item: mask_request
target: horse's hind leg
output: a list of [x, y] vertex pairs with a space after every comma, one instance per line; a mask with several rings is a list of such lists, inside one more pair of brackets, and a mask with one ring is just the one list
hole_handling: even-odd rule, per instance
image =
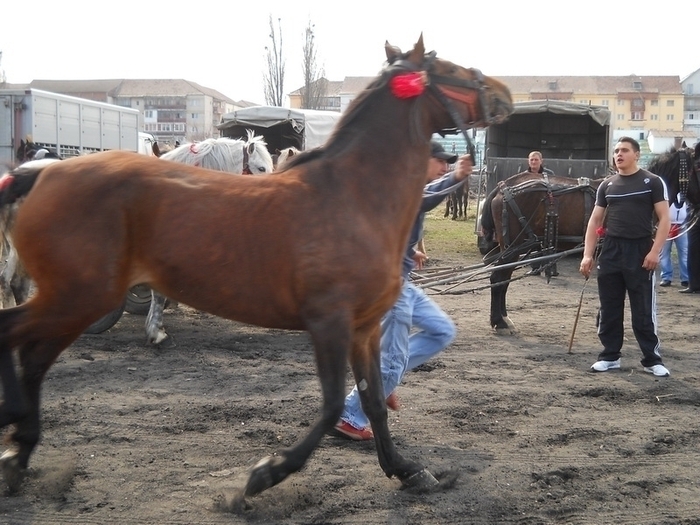
[[[51, 317], [33, 312], [29, 302], [18, 307], [0, 311], [0, 379], [2, 383], [4, 400], [0, 407], [0, 429], [14, 423], [15, 430], [8, 436], [11, 446], [1, 457], [2, 471], [9, 488], [13, 491], [19, 488], [31, 455], [40, 438], [40, 396], [41, 384], [47, 371], [61, 352], [83, 331], [76, 328], [72, 331], [63, 327], [60, 332], [56, 332], [56, 324], [51, 322]], [[18, 349], [20, 375], [16, 373], [12, 357], [13, 347]]]
[[[30, 457], [40, 438], [40, 400], [41, 384], [46, 373], [58, 356], [79, 334], [73, 334], [46, 340], [28, 342], [21, 346], [18, 351], [21, 374], [20, 389], [14, 396], [23, 396], [26, 403], [23, 416], [15, 420], [15, 430], [9, 435], [10, 447], [3, 454], [1, 459], [3, 475], [8, 486], [11, 491], [16, 491], [24, 478]], [[2, 416], [9, 415], [12, 408], [3, 406]], [[3, 375], [3, 388], [6, 379]]]
[[163, 327], [163, 317], [165, 305], [168, 298], [152, 290], [152, 298], [148, 314], [146, 318], [145, 328], [149, 343], [158, 344], [167, 338], [167, 334]]

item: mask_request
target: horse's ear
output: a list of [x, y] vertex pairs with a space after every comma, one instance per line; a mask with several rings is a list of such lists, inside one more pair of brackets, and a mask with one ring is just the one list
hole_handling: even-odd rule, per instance
[[385, 43], [385, 50], [387, 58], [388, 63], [392, 63], [400, 57], [401, 53], [400, 48], [396, 46], [392, 46], [387, 40]]
[[422, 32], [413, 49], [409, 54], [409, 60], [418, 66], [422, 65], [424, 61], [425, 52], [425, 48], [423, 42], [423, 37]]
[[252, 155], [255, 151], [255, 144], [256, 143], [252, 142], [247, 145], [247, 150], [249, 155]]

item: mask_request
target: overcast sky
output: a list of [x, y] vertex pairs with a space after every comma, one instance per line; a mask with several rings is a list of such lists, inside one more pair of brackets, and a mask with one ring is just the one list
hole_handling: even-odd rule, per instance
[[264, 103], [262, 75], [265, 69], [265, 47], [270, 43], [269, 18], [281, 19], [283, 52], [286, 63], [284, 93], [296, 90], [303, 84], [301, 65], [304, 31], [309, 22], [314, 25], [318, 62], [329, 80], [341, 80], [346, 76], [375, 76], [383, 65], [385, 40], [407, 51], [423, 32], [425, 47], [462, 66], [480, 68], [486, 75], [678, 75], [681, 79], [700, 68], [700, 36], [692, 29], [690, 3], [685, 8], [656, 2], [593, 0], [577, 3], [576, 13], [566, 1], [531, 0], [527, 2], [505, 2], [464, 0], [435, 2], [355, 1], [346, 2], [289, 0], [242, 1], [150, 2], [127, 0], [106, 4], [73, 0], [34, 0], [30, 17], [24, 8], [6, 10], [0, 30], [0, 49], [3, 53], [0, 65], [11, 83], [27, 83], [35, 79], [182, 78], [219, 91], [232, 99]]

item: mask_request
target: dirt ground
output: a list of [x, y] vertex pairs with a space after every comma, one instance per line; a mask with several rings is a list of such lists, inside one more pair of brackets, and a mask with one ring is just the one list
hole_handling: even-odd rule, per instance
[[[255, 462], [303, 437], [320, 409], [320, 392], [307, 334], [255, 328], [215, 318], [183, 306], [165, 312], [172, 343], [157, 348], [146, 345], [142, 317], [127, 314], [107, 334], [84, 336], [64, 352], [46, 379], [43, 395], [43, 437], [33, 457], [31, 474], [18, 494], [0, 496], [0, 523], [11, 524], [438, 524], [700, 524], [700, 355], [698, 341], [699, 296], [678, 295], [679, 286], [659, 289], [660, 334], [670, 379], [659, 379], [642, 372], [639, 351], [629, 328], [621, 372], [594, 374], [587, 372], [599, 349], [594, 324], [597, 302], [595, 280], [584, 287], [581, 315], [571, 354], [568, 347], [583, 281], [577, 271], [577, 255], [560, 262], [560, 275], [547, 284], [545, 277], [528, 277], [514, 283], [509, 294], [510, 315], [520, 333], [498, 337], [488, 328], [489, 291], [434, 297], [459, 326], [457, 340], [443, 353], [406, 377], [398, 392], [403, 409], [390, 413], [390, 427], [400, 452], [423, 463], [435, 474], [454, 470], [460, 475], [450, 488], [426, 495], [401, 490], [398, 480], [385, 478], [378, 464], [373, 443], [355, 443], [328, 435], [303, 470], [248, 502], [251, 508], [239, 514], [220, 511], [220, 503], [241, 487], [248, 470]], [[432, 247], [433, 264], [469, 264], [477, 261], [447, 261]]]

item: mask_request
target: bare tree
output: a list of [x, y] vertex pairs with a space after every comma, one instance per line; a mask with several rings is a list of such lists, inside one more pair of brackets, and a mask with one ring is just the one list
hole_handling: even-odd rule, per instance
[[278, 25], [276, 33], [271, 14], [269, 19], [271, 46], [265, 48], [267, 59], [267, 69], [264, 73], [264, 92], [266, 103], [273, 106], [283, 106], [284, 86], [285, 61], [283, 55], [281, 24], [281, 19], [278, 18]]
[[316, 57], [317, 51], [315, 45], [314, 25], [309, 21], [305, 33], [305, 37], [303, 49], [303, 62], [302, 67], [304, 79], [304, 85], [301, 91], [301, 107], [307, 109], [318, 109], [322, 107], [322, 102], [327, 95], [328, 84], [327, 80], [323, 78], [325, 73], [323, 68], [318, 68]]

